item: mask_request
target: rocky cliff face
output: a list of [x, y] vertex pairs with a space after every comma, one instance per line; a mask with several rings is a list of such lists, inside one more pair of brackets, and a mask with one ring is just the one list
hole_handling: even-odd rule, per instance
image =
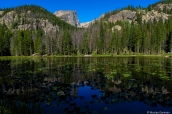
[[166, 10], [171, 10], [172, 8], [172, 3], [168, 4], [163, 4], [161, 3], [157, 5], [157, 6], [153, 9], [157, 11], [161, 10], [161, 11], [165, 9]]
[[159, 21], [160, 18], [162, 18], [163, 22], [168, 19], [168, 18], [170, 15], [162, 12], [158, 12], [158, 11], [153, 10], [151, 11], [150, 11], [146, 13], [145, 14], [145, 10], [142, 16], [142, 22], [146, 21], [145, 22], [151, 21], [152, 23], [154, 20]]
[[[108, 21], [111, 22], [115, 23], [117, 21], [126, 20], [130, 22], [138, 20], [137, 19], [136, 12], [128, 10], [122, 10], [122, 11], [116, 14], [112, 15], [108, 18]], [[91, 24], [95, 22], [95, 21], [94, 19], [93, 21], [84, 23], [81, 23], [81, 27], [86, 28], [88, 28]], [[103, 18], [104, 18], [104, 14], [102, 15], [98, 18], [96, 20], [98, 20], [98, 21]]]
[[[137, 13], [141, 13], [142, 15], [142, 22], [146, 21], [145, 22], [151, 21], [153, 22], [154, 20], [159, 21], [159, 20], [161, 17], [164, 22], [166, 20], [170, 17], [168, 16], [172, 16], [169, 14], [161, 12], [165, 9], [164, 8], [167, 10], [171, 10], [172, 8], [172, 4], [158, 4], [153, 10], [149, 11], [142, 10], [138, 11], [137, 12]], [[120, 11], [119, 13], [109, 16], [111, 17], [107, 20], [111, 22], [112, 22], [116, 23], [115, 22], [119, 20], [119, 21], [123, 20], [131, 22], [133, 21], [136, 22], [137, 20], [137, 18], [136, 11], [126, 10], [122, 10], [124, 11]]]
[[[51, 32], [55, 32], [59, 30], [59, 27], [57, 26], [53, 26], [52, 23], [50, 23], [47, 19], [39, 18], [36, 19], [31, 17], [32, 13], [31, 11], [27, 11], [27, 13], [24, 13], [18, 14], [14, 11], [10, 11], [12, 12], [9, 12], [4, 15], [0, 18], [0, 22], [2, 25], [3, 21], [7, 26], [10, 29], [12, 29], [12, 31], [19, 30], [27, 30], [25, 29], [32, 30], [36, 30], [36, 28], [40, 28], [46, 33]], [[26, 17], [25, 19], [24, 21], [24, 17]], [[15, 24], [16, 23], [18, 24]]]
[[[145, 10], [142, 10], [138, 12], [141, 13], [142, 13], [142, 22], [146, 21], [145, 22], [151, 21], [153, 22], [154, 20], [159, 21], [159, 20], [161, 17], [163, 21], [167, 20], [170, 15], [165, 13], [156, 11], [154, 10], [146, 12]], [[125, 10], [122, 11], [114, 15], [112, 15], [109, 19], [110, 22], [114, 22], [114, 23], [119, 20], [119, 21], [123, 20], [131, 22], [133, 21], [136, 22], [137, 20], [137, 16], [135, 11]]]
[[137, 19], [136, 12], [128, 10], [124, 10], [114, 15], [110, 16], [110, 19], [109, 17], [108, 21], [113, 22], [115, 23], [116, 21], [121, 20], [127, 20], [131, 22], [131, 21], [135, 21]]
[[0, 11], [0, 17], [3, 13], [3, 11]]
[[57, 11], [53, 14], [55, 15], [68, 23], [74, 26], [79, 27], [80, 25], [77, 15], [76, 11], [66, 10], [68, 11], [62, 10], [58, 11]]
[[[168, 4], [163, 4], [161, 3], [156, 6], [150, 11], [142, 10], [138, 10], [137, 13], [141, 13], [142, 15], [142, 22], [146, 22], [151, 21], [153, 22], [154, 20], [159, 21], [160, 18], [162, 18], [163, 22], [168, 19], [169, 19], [170, 16], [172, 16], [171, 14], [168, 14], [164, 12], [161, 11], [165, 10], [167, 13], [167, 11], [172, 10], [172, 3]], [[124, 10], [120, 11], [120, 12], [110, 16], [108, 19], [108, 21], [115, 23], [118, 21], [129, 21], [131, 23], [133, 21], [137, 23], [137, 18], [136, 11], [127, 10]], [[81, 27], [86, 28], [88, 28], [91, 24], [92, 23], [96, 22], [93, 20], [94, 21], [83, 23], [81, 23]], [[102, 17], [98, 18], [98, 20], [99, 20], [105, 16], [100, 16]]]

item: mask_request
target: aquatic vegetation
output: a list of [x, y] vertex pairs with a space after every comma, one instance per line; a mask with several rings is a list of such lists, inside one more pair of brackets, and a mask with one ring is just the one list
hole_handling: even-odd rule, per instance
[[2, 106], [0, 106], [0, 114], [12, 114], [10, 110]]
[[[154, 107], [158, 105], [162, 107], [172, 107], [172, 101], [171, 97], [172, 87], [171, 76], [172, 74], [171, 63], [167, 65], [164, 63], [162, 58], [157, 60], [151, 59], [153, 58], [148, 59], [138, 58], [133, 59], [131, 58], [126, 60], [123, 58], [97, 58], [86, 60], [83, 58], [47, 58], [43, 60], [37, 61], [30, 59], [26, 59], [22, 60], [22, 58], [16, 59], [9, 59], [7, 60], [0, 60], [0, 100], [10, 100], [11, 107], [15, 107], [15, 109], [23, 109], [28, 110], [32, 108], [34, 113], [39, 109], [46, 113], [49, 109], [58, 110], [59, 113], [98, 113], [102, 111], [107, 112], [113, 110], [113, 108], [111, 108], [111, 104], [116, 105], [124, 104], [127, 102], [133, 103], [135, 102], [139, 102], [143, 103], [147, 106]], [[1, 105], [4, 109], [8, 109], [5, 102]], [[39, 108], [34, 109], [32, 105]], [[97, 108], [99, 105], [101, 109]]]
[[124, 75], [123, 73], [124, 77], [128, 78], [126, 77], [131, 77], [131, 74], [129, 73], [124, 73]]

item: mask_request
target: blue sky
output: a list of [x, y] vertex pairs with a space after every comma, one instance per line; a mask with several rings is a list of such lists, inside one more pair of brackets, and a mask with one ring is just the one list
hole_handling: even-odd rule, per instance
[[116, 9], [119, 9], [125, 7], [129, 5], [137, 6], [140, 5], [143, 7], [147, 7], [148, 5], [156, 2], [160, 0], [1, 0], [0, 8], [5, 8], [18, 6], [28, 4], [32, 4], [41, 6], [45, 8], [49, 11], [53, 13], [58, 10], [76, 10], [80, 22], [87, 22], [99, 17], [101, 15], [104, 13], [107, 13], [108, 11], [112, 11]]

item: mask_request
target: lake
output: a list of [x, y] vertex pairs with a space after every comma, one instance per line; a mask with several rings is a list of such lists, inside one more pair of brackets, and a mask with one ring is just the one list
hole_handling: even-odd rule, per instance
[[27, 114], [73, 114], [137, 114], [162, 113], [167, 114], [172, 113], [172, 58], [158, 57], [83, 57], [79, 58], [73, 57], [56, 58], [50, 57], [39, 59], [41, 58], [25, 58], [21, 57], [13, 58], [0, 57], [0, 106], [11, 110], [11, 113], [20, 114], [24, 112]]

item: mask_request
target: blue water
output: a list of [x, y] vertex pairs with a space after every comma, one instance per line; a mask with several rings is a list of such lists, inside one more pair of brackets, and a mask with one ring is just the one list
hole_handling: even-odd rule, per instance
[[[107, 104], [102, 101], [99, 102], [94, 99], [90, 96], [95, 95], [96, 95], [99, 97], [104, 94], [100, 90], [95, 88], [93, 89], [92, 90], [90, 86], [85, 85], [84, 87], [80, 87], [78, 88], [78, 92], [77, 96], [81, 96], [83, 97], [82, 101], [80, 98], [78, 98], [72, 102], [75, 102], [77, 106], [81, 108], [82, 112], [88, 113], [90, 112], [94, 114], [145, 114], [152, 113], [152, 114], [157, 112], [160, 113], [172, 113], [172, 108], [165, 108], [159, 105], [158, 105], [155, 107], [149, 105], [142, 102], [134, 101], [136, 102], [127, 102], [123, 101], [122, 103]], [[44, 111], [42, 111], [46, 114], [54, 114], [58, 113], [58, 114], [62, 113], [66, 113], [69, 111], [65, 111], [65, 107], [68, 107], [70, 111], [71, 109], [72, 111], [73, 107], [71, 107], [64, 103], [65, 104], [61, 104], [57, 107], [58, 106], [54, 106], [48, 107], [44, 105], [43, 107]], [[89, 108], [89, 109], [85, 107], [88, 106]], [[92, 102], [94, 103], [89, 103]]]
[[172, 113], [172, 59], [159, 57], [155, 58], [144, 57], [116, 58], [105, 58], [46, 58], [39, 60], [11, 59], [13, 60], [0, 60], [0, 106], [3, 106], [10, 110], [19, 114], [23, 114], [23, 111], [27, 110], [27, 114], [35, 114], [39, 113], [48, 114], [78, 114], [82, 113], [89, 114], [139, 114], [168, 113], [168, 112]]

